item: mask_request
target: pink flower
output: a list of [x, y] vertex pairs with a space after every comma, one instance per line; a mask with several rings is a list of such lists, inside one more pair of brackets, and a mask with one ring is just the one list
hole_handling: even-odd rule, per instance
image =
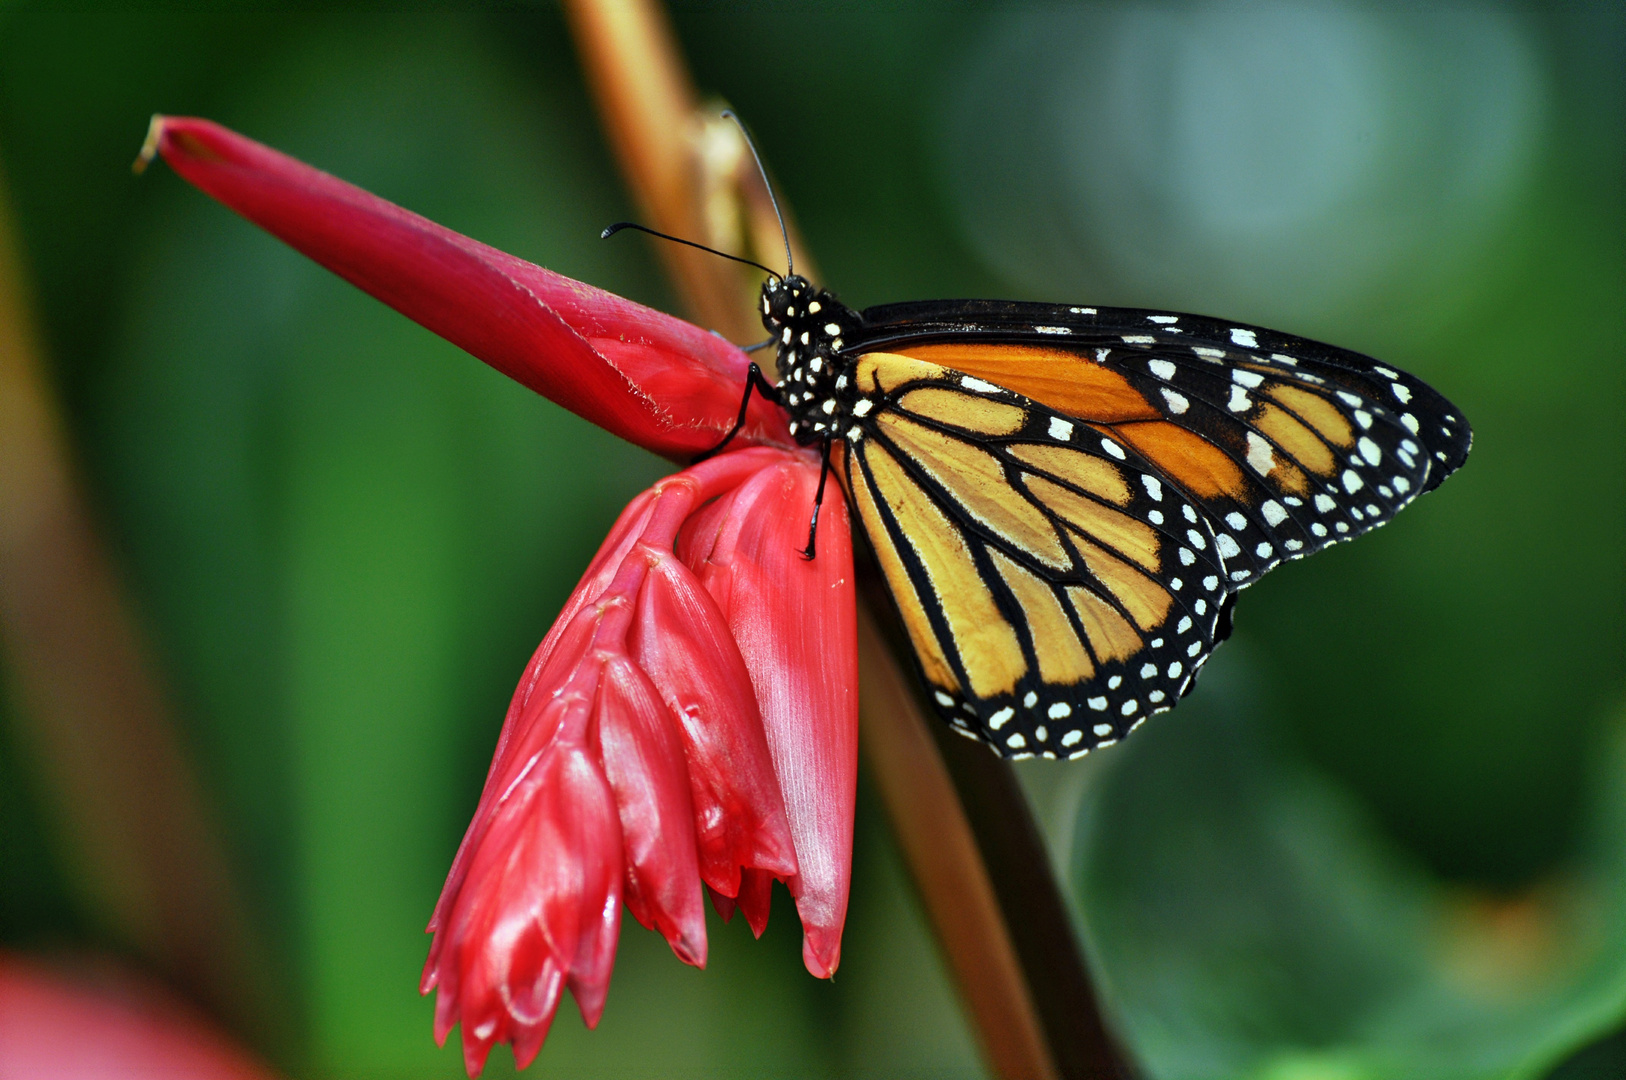
[[[767, 922], [772, 880], [785, 881], [804, 924], [804, 962], [814, 976], [829, 977], [837, 966], [849, 888], [857, 738], [856, 617], [848, 518], [839, 496], [824, 505], [816, 560], [800, 558], [819, 474], [818, 457], [791, 440], [782, 411], [757, 397], [728, 451], [663, 480], [628, 505], [522, 676], [507, 715], [482, 795], [428, 927], [434, 935], [421, 989], [437, 989], [436, 1039], [461, 1022], [468, 1071], [478, 1075], [493, 1043], [511, 1041], [520, 1066], [535, 1058], [566, 986], [592, 1027], [604, 1008], [623, 902], [639, 922], [661, 933], [681, 960], [703, 967], [707, 953], [701, 885], [726, 918], [737, 907], [759, 935]], [[498, 252], [207, 121], [156, 117], [145, 154], [160, 153], [183, 177], [321, 264], [532, 389], [640, 445], [680, 462], [717, 443], [737, 415], [749, 361], [739, 349], [696, 327]]]

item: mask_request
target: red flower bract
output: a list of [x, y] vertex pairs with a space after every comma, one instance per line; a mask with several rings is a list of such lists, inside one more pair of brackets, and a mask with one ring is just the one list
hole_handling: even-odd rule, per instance
[[[729, 451], [661, 481], [628, 505], [528, 666], [510, 704], [483, 793], [428, 927], [434, 935], [421, 989], [438, 989], [434, 1035], [441, 1041], [460, 1022], [468, 1070], [477, 1074], [495, 1042], [511, 1041], [521, 1067], [536, 1056], [567, 986], [592, 1027], [604, 1008], [623, 902], [640, 923], [661, 932], [681, 960], [703, 966], [707, 950], [701, 885], [726, 918], [738, 907], [758, 935], [766, 924], [773, 879], [785, 881], [803, 918], [805, 966], [825, 978], [837, 968], [848, 893], [856, 774], [856, 619], [849, 521], [839, 497], [825, 505], [816, 560], [799, 557], [820, 473], [817, 457], [790, 441], [783, 412], [758, 398]], [[207, 121], [156, 117], [144, 155], [157, 152], [194, 184], [353, 283], [540, 393], [634, 442], [679, 461], [711, 445], [733, 425], [749, 361], [739, 349], [698, 328], [488, 248]]]

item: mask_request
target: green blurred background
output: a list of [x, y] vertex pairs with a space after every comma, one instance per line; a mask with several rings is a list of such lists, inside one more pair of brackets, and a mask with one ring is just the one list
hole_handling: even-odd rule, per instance
[[[1379, 533], [1276, 572], [1241, 599], [1236, 632], [1193, 697], [1122, 747], [1079, 764], [1023, 767], [1115, 1021], [1151, 1077], [1366, 1078], [1626, 1075], [1626, 859], [1626, 21], [1618, 4], [1385, 6], [1305, 0], [1251, 5], [679, 6], [673, 18], [698, 80], [748, 117], [831, 287], [853, 306], [936, 296], [1002, 296], [1206, 311], [1339, 343], [1403, 366], [1444, 390], [1476, 426], [1476, 450], [1463, 472]], [[596, 240], [602, 225], [630, 215], [560, 15], [551, 9], [60, 13], [24, 3], [0, 12], [0, 150], [52, 367], [88, 481], [271, 954], [285, 1036], [259, 1049], [295, 1077], [461, 1076], [459, 1054], [432, 1046], [429, 1003], [415, 994], [429, 911], [474, 802], [512, 684], [618, 509], [665, 467], [514, 385], [296, 256], [159, 168], [137, 183], [128, 170], [151, 112], [206, 115], [504, 250], [653, 305], [673, 307], [646, 246]], [[589, 1034], [567, 1004], [532, 1075], [978, 1076], [982, 1067], [881, 815], [867, 788], [861, 795], [852, 910], [837, 980], [808, 978], [784, 893], [765, 939], [714, 921], [710, 970], [684, 968], [651, 933], [629, 927], [601, 1029]], [[106, 946], [71, 882], [35, 768], [0, 713], [0, 945], [48, 953]]]

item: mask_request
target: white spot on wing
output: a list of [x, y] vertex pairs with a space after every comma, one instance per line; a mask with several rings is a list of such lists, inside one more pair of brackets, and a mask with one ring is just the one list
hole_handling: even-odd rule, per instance
[[1147, 474], [1142, 474], [1141, 480], [1149, 496], [1155, 501], [1162, 501], [1162, 488], [1161, 483], [1157, 478]]
[[1262, 374], [1238, 368], [1232, 371], [1232, 378], [1234, 382], [1250, 389], [1254, 389], [1261, 385], [1264, 380]]
[[1257, 348], [1257, 341], [1253, 331], [1241, 328], [1231, 328], [1230, 334], [1231, 339], [1235, 344], [1249, 348]]
[[1280, 504], [1273, 500], [1268, 500], [1261, 505], [1261, 511], [1268, 524], [1273, 527], [1280, 525], [1288, 517], [1288, 513]]
[[1177, 415], [1182, 414], [1189, 408], [1189, 402], [1184, 396], [1167, 387], [1162, 387], [1161, 392], [1169, 406], [1171, 412]]
[[1170, 361], [1162, 359], [1154, 359], [1148, 362], [1148, 368], [1157, 377], [1164, 380], [1170, 380], [1174, 378], [1177, 371], [1176, 365]]
[[1171, 325], [1178, 322], [1178, 317], [1171, 315], [1148, 315], [1147, 321], [1163, 325]]
[[1058, 702], [1049, 707], [1047, 714], [1050, 719], [1061, 719], [1065, 718], [1071, 714], [1071, 708], [1069, 704], [1062, 702]]
[[1051, 437], [1060, 441], [1069, 441], [1073, 430], [1073, 425], [1069, 422], [1058, 417], [1052, 417], [1049, 422], [1048, 433]]
[[1361, 455], [1369, 465], [1377, 466], [1381, 460], [1381, 450], [1375, 442], [1367, 437], [1363, 436], [1356, 445]]
[[1253, 431], [1248, 431], [1246, 437], [1248, 450], [1247, 455], [1248, 464], [1261, 475], [1268, 475], [1275, 465], [1272, 445], [1265, 439]]
[[989, 726], [991, 730], [997, 731], [1014, 716], [1014, 709], [1007, 706], [994, 713], [989, 719]]
[[1215, 539], [1216, 550], [1224, 559], [1231, 559], [1241, 554], [1241, 549], [1234, 538], [1227, 533], [1218, 533]]
[[1393, 382], [1391, 386], [1392, 391], [1397, 400], [1403, 404], [1408, 403], [1411, 399], [1412, 394], [1409, 388], [1398, 382]]
[[1251, 400], [1243, 387], [1234, 384], [1231, 389], [1231, 395], [1227, 405], [1228, 409], [1233, 412], [1242, 412], [1248, 409], [1252, 404]]
[[1101, 441], [1102, 448], [1111, 456], [1119, 460], [1126, 460], [1126, 455], [1122, 448], [1115, 442], [1109, 439], [1103, 438]]
[[960, 381], [962, 386], [967, 389], [983, 393], [998, 393], [1001, 388], [995, 385], [971, 376], [962, 376]]
[[1061, 335], [1065, 335], [1073, 332], [1070, 328], [1062, 326], [1033, 326], [1035, 332], [1044, 334]]
[[1154, 344], [1156, 339], [1153, 336], [1145, 335], [1121, 335], [1122, 341], [1127, 344]]

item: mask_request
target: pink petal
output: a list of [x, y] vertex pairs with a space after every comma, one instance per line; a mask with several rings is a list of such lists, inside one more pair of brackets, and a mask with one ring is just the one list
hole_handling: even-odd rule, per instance
[[736, 899], [738, 910], [743, 914], [755, 937], [760, 938], [768, 925], [774, 876], [759, 869], [748, 869], [742, 872], [740, 891]]
[[[733, 424], [744, 389], [749, 358], [738, 348], [693, 325], [499, 252], [204, 119], [156, 117], [150, 138], [175, 171], [213, 197], [380, 300], [535, 391], [621, 437], [678, 461], [714, 445]], [[740, 442], [792, 445], [783, 411], [756, 397]]]
[[850, 531], [845, 505], [833, 484], [826, 490], [815, 560], [800, 558], [818, 479], [818, 466], [789, 459], [760, 472], [738, 490], [727, 507], [696, 517], [702, 527], [687, 532], [678, 551], [717, 600], [751, 675], [795, 841], [801, 879], [791, 885], [805, 929], [804, 960], [811, 973], [826, 978], [837, 968], [850, 882], [857, 748], [857, 643]]
[[629, 661], [619, 657], [607, 663], [598, 701], [598, 736], [600, 753], [619, 811], [627, 868], [625, 903], [641, 924], [662, 934], [682, 961], [704, 968], [707, 948], [689, 781], [680, 739], [664, 702], [645, 674]]
[[795, 877], [798, 865], [783, 801], [749, 674], [717, 606], [691, 572], [671, 555], [650, 549], [651, 570], [639, 602], [630, 645], [635, 659], [661, 693], [682, 734], [693, 796], [701, 878], [714, 890], [730, 897], [739, 891], [741, 868], [756, 867], [781, 877]]
[[536, 726], [554, 728], [554, 738], [528, 759], [491, 808], [489, 819], [470, 857], [465, 881], [453, 900], [439, 932], [448, 943], [441, 955], [436, 1037], [443, 1040], [452, 1023], [462, 1023], [465, 1058], [472, 1075], [480, 1070], [492, 1044], [513, 1040], [540, 1045], [554, 1014], [563, 982], [569, 980], [585, 1015], [596, 1020], [613, 957], [623, 869], [619, 822], [611, 790], [598, 764], [585, 745], [590, 702], [574, 691], [550, 700]]

